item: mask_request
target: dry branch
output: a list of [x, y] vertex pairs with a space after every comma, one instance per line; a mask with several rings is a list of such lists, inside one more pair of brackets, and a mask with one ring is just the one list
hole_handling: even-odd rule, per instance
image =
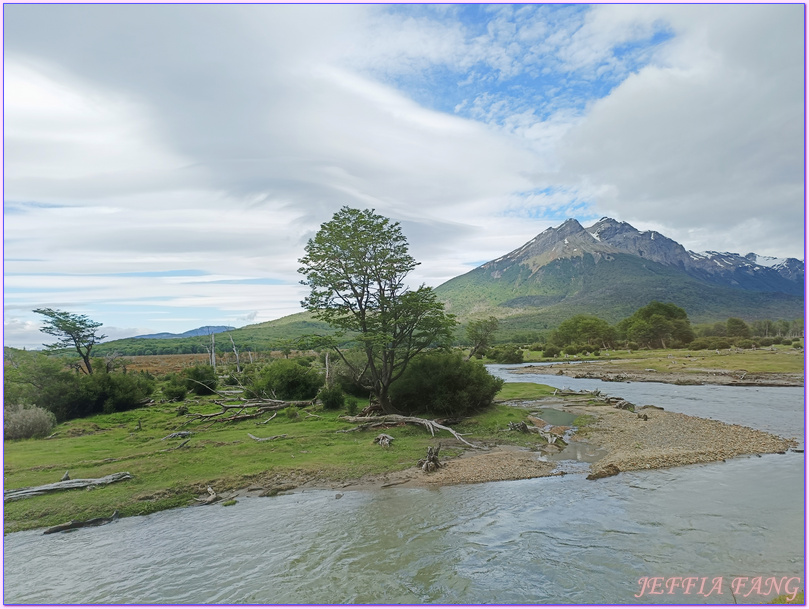
[[467, 445], [474, 448], [480, 448], [464, 439], [459, 433], [448, 427], [442, 425], [433, 420], [424, 419], [416, 417], [397, 415], [385, 415], [381, 416], [366, 417], [358, 416], [342, 416], [341, 418], [349, 422], [373, 424], [378, 423], [408, 423], [420, 425], [426, 428], [434, 438], [436, 429], [440, 429], [449, 432], [457, 439]]
[[124, 480], [131, 479], [132, 475], [128, 472], [118, 472], [101, 478], [93, 479], [83, 479], [67, 480], [35, 487], [28, 487], [17, 489], [13, 489], [4, 491], [4, 502], [22, 499], [40, 495], [47, 493], [78, 488], [85, 488], [105, 485]]
[[247, 435], [252, 439], [259, 442], [269, 441], [277, 439], [283, 439], [288, 437], [287, 434], [277, 435], [269, 437], [264, 438], [260, 438], [248, 433]]

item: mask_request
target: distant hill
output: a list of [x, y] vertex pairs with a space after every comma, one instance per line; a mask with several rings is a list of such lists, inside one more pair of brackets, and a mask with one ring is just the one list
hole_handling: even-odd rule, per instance
[[[316, 320], [306, 311], [275, 320], [236, 328], [228, 326], [209, 326], [218, 329], [213, 335], [218, 351], [232, 351], [231, 337], [240, 351], [260, 351], [264, 352], [283, 348], [286, 344], [306, 335], [332, 335], [336, 331], [326, 324]], [[102, 343], [95, 347], [93, 353], [100, 356], [115, 352], [125, 355], [152, 355], [176, 353], [205, 353], [210, 344], [208, 326], [197, 329], [203, 331], [193, 335], [187, 333], [162, 338], [163, 334], [151, 335], [115, 340]]]
[[797, 318], [803, 315], [804, 262], [794, 259], [772, 259], [750, 254], [743, 256], [733, 253], [687, 251], [682, 245], [654, 231], [639, 231], [627, 223], [604, 218], [587, 229], [573, 218], [556, 227], [547, 229], [519, 248], [439, 286], [435, 292], [461, 320], [492, 315], [502, 319], [502, 329], [542, 329], [556, 326], [563, 320], [580, 313], [593, 314], [615, 324], [652, 300], [672, 302], [684, 308], [693, 322], [717, 321], [733, 316], [749, 320], [762, 319]]
[[[653, 300], [674, 303], [685, 309], [693, 323], [714, 322], [736, 316], [749, 321], [760, 319], [795, 319], [803, 316], [804, 262], [793, 258], [779, 259], [750, 253], [743, 255], [726, 252], [692, 252], [656, 231], [639, 231], [626, 223], [605, 217], [586, 229], [574, 219], [544, 231], [519, 248], [439, 286], [435, 291], [450, 313], [455, 313], [463, 324], [473, 319], [493, 315], [501, 319], [500, 333], [548, 330], [576, 314], [596, 315], [614, 324]], [[203, 327], [178, 335], [163, 333], [107, 342], [97, 346], [94, 353], [101, 355], [116, 351], [125, 355], [176, 353], [205, 353], [210, 330], [228, 335], [215, 337], [217, 350], [230, 351], [232, 337], [240, 351], [266, 351], [285, 347], [305, 335], [334, 335], [335, 330], [306, 311], [274, 320], [236, 329], [228, 326]]]
[[218, 333], [235, 330], [235, 327], [227, 326], [205, 326], [178, 334], [165, 332], [161, 333], [135, 336], [131, 338], [142, 339], [166, 339], [183, 338], [201, 336], [205, 336]]

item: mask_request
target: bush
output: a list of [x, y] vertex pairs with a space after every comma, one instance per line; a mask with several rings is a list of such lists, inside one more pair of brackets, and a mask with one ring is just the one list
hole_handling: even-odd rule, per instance
[[581, 349], [578, 345], [568, 345], [563, 348], [563, 352], [567, 355], [575, 355], [579, 353]]
[[705, 350], [710, 348], [710, 344], [708, 338], [697, 338], [689, 344], [689, 348], [693, 350]]
[[548, 358], [557, 358], [560, 354], [560, 350], [558, 346], [552, 345], [546, 345], [543, 351], [543, 357]]
[[514, 345], [504, 345], [499, 347], [488, 349], [487, 357], [498, 363], [505, 364], [510, 364], [523, 363], [523, 351]]
[[351, 396], [347, 398], [346, 403], [346, 410], [349, 415], [352, 416], [356, 415], [358, 413], [359, 409], [358, 401], [356, 397]]
[[639, 348], [639, 346], [637, 342], [636, 342], [631, 341], [626, 343], [626, 347], [628, 350], [637, 351]]
[[52, 412], [40, 407], [18, 404], [4, 407], [4, 440], [13, 440], [45, 437], [50, 435], [56, 423], [56, 417]]
[[318, 394], [318, 398], [322, 403], [325, 409], [330, 410], [338, 410], [343, 408], [345, 404], [345, 394], [339, 386], [336, 385], [331, 387], [323, 387]]
[[791, 345], [792, 343], [792, 339], [788, 338], [784, 338], [781, 340], [781, 344], [784, 345]]
[[144, 405], [148, 398], [154, 391], [154, 381], [141, 374], [105, 373], [97, 372], [91, 375], [81, 377], [78, 410], [77, 416], [86, 416], [98, 413], [112, 413], [130, 410]]
[[292, 360], [280, 359], [268, 365], [257, 374], [255, 380], [251, 386], [253, 392], [256, 396], [286, 400], [306, 400], [315, 398], [323, 382], [321, 375], [315, 369], [303, 366]]
[[437, 416], [463, 416], [489, 405], [496, 394], [502, 387], [504, 381], [490, 374], [483, 365], [475, 361], [465, 361], [459, 352], [436, 352], [421, 355], [413, 359], [404, 373], [390, 388], [390, 398], [395, 407], [405, 413], [425, 412]]
[[759, 342], [760, 346], [765, 347], [769, 347], [773, 345], [773, 339], [768, 337], [762, 337], [764, 338], [760, 338], [758, 342]]
[[185, 399], [188, 391], [184, 384], [171, 383], [163, 386], [162, 392], [165, 398], [170, 401], [181, 401]]
[[739, 339], [734, 339], [734, 346], [741, 349], [750, 349], [756, 346], [755, 345], [752, 340], [743, 338]]
[[214, 393], [218, 383], [216, 373], [213, 367], [209, 365], [198, 365], [187, 369], [183, 372], [185, 379], [185, 385], [188, 390], [198, 395], [209, 395]]
[[798, 349], [803, 349], [803, 344], [801, 341], [797, 341], [792, 344], [793, 348]]
[[297, 420], [300, 415], [298, 409], [294, 407], [290, 406], [285, 409], [284, 412], [287, 418], [291, 420]]

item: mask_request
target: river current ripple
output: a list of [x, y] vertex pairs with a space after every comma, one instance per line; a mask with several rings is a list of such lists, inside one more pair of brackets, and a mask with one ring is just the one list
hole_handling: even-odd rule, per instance
[[[804, 588], [804, 454], [793, 452], [647, 472], [629, 472], [598, 481], [586, 481], [583, 475], [425, 489], [391, 489], [369, 492], [308, 491], [269, 498], [242, 499], [233, 507], [217, 505], [172, 510], [71, 533], [43, 536], [41, 530], [10, 534], [4, 537], [4, 599], [5, 603], [257, 603], [533, 603], [734, 603], [730, 585], [734, 577], [799, 577]], [[788, 419], [801, 423], [787, 435], [803, 437], [803, 391], [770, 394], [765, 387], [735, 396], [728, 407], [713, 406], [711, 388], [704, 388], [701, 408], [717, 408], [713, 418], [742, 417], [738, 409], [770, 411], [754, 413], [771, 423], [785, 411]], [[708, 597], [693, 594], [640, 595], [642, 577], [722, 577], [722, 589]], [[674, 406], [632, 396], [623, 384], [617, 392], [601, 384], [601, 390], [637, 403], [655, 403], [676, 411]], [[742, 596], [748, 588], [742, 588], [738, 602], [760, 602], [763, 598]], [[574, 386], [573, 379], [557, 378], [557, 386]], [[751, 421], [732, 421], [756, 427]]]

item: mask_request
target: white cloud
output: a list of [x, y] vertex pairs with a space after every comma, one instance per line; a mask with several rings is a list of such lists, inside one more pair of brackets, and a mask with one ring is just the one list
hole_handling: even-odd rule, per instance
[[[643, 228], [652, 227], [694, 249], [749, 249], [769, 255], [799, 255], [803, 240], [797, 220], [803, 199], [803, 21], [794, 17], [800, 6], [723, 6], [613, 5], [592, 7], [557, 5], [428, 6], [224, 5], [9, 5], [4, 45], [6, 322], [12, 337], [32, 322], [24, 312], [42, 304], [102, 315], [105, 326], [175, 331], [164, 319], [199, 320], [199, 325], [268, 320], [299, 310], [298, 258], [317, 227], [343, 205], [371, 207], [402, 222], [414, 256], [422, 262], [411, 280], [435, 285], [470, 269], [471, 262], [493, 259], [517, 247], [566, 215], [610, 214]], [[121, 274], [186, 269], [205, 276], [135, 277]], [[157, 302], [162, 313], [120, 313], [116, 307], [136, 308]], [[279, 281], [279, 285], [213, 282], [217, 278]], [[648, 39], [662, 31], [672, 38], [654, 45]]]
[[[594, 199], [598, 210], [631, 221], [656, 221], [672, 238], [683, 238], [686, 246], [698, 249], [718, 249], [717, 241], [741, 243], [758, 252], [788, 245], [788, 255], [799, 256], [803, 228], [797, 223], [803, 203], [803, 97], [800, 90], [803, 74], [801, 6], [733, 7], [660, 7], [677, 29], [678, 37], [660, 53], [659, 61], [629, 77], [607, 97], [594, 103], [585, 118], [568, 133], [561, 147], [565, 171], [602, 190]], [[758, 230], [743, 229], [750, 241], [740, 239], [743, 228], [756, 225]]]

